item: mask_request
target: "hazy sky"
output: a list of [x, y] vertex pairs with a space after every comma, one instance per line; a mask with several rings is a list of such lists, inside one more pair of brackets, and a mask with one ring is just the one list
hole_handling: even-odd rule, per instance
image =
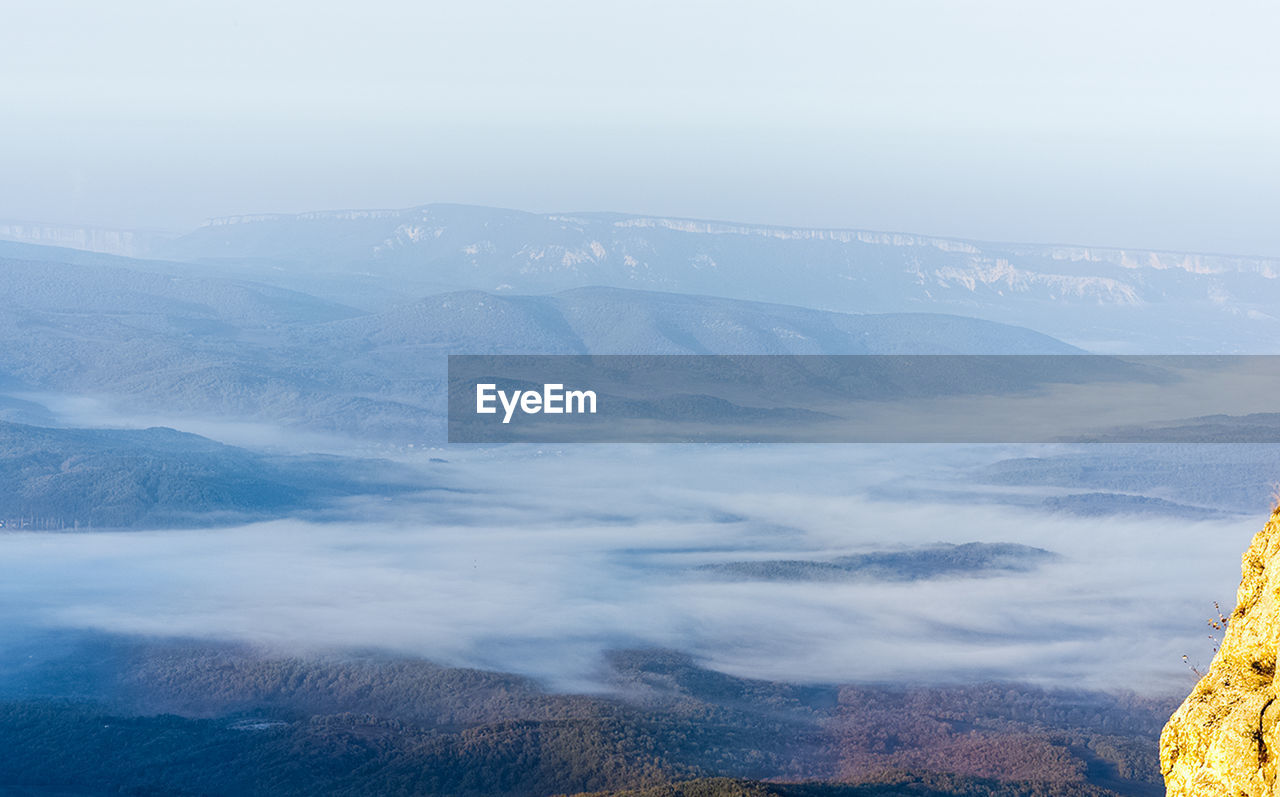
[[6, 0], [0, 41], [0, 218], [182, 228], [218, 214], [348, 207], [395, 207], [449, 200], [547, 211], [599, 209], [815, 225], [909, 230], [985, 238], [1073, 241], [1280, 254], [1280, 226], [1273, 224], [1280, 183], [1280, 53], [1275, 46], [1280, 6], [1267, 2], [937, 0], [756, 2], [752, 0], [369, 2], [353, 3]]

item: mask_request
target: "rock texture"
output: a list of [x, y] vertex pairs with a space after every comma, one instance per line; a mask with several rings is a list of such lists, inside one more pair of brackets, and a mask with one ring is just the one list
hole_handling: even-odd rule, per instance
[[1210, 669], [1166, 725], [1161, 740], [1161, 761], [1168, 797], [1280, 797], [1280, 700], [1275, 678], [1277, 650], [1280, 645], [1280, 507], [1253, 540], [1242, 561], [1242, 579], [1227, 631]]

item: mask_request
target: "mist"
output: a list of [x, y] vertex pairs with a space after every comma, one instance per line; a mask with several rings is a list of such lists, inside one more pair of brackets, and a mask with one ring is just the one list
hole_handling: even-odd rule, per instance
[[[600, 690], [604, 651], [623, 648], [663, 648], [688, 652], [708, 667], [741, 676], [803, 682], [946, 682], [990, 679], [1166, 694], [1186, 689], [1193, 677], [1181, 657], [1206, 665], [1213, 652], [1203, 624], [1217, 600], [1229, 608], [1242, 550], [1257, 525], [1256, 519], [1204, 522], [1131, 518], [1081, 519], [992, 506], [886, 502], [868, 499], [866, 487], [909, 471], [926, 473], [937, 447], [634, 448], [480, 454], [451, 464], [448, 479], [469, 488], [432, 499], [393, 503], [376, 498], [359, 505], [369, 522], [318, 523], [289, 520], [210, 530], [0, 536], [0, 593], [5, 625], [251, 643], [272, 654], [312, 654], [371, 648], [446, 664], [525, 674], [562, 690]], [[910, 581], [770, 582], [712, 579], [694, 568], [705, 563], [756, 559], [820, 559], [855, 552], [937, 542], [1013, 542], [1049, 549], [1060, 557], [1029, 571]]]

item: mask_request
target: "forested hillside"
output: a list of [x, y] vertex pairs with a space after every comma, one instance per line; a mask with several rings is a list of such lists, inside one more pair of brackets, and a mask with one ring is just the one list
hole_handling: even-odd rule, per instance
[[609, 661], [612, 696], [554, 694], [523, 678], [376, 655], [282, 659], [243, 648], [101, 639], [37, 667], [0, 660], [7, 674], [0, 711], [0, 783], [76, 793], [143, 793], [419, 795], [552, 794], [639, 788], [697, 778], [721, 777], [864, 784], [859, 792], [835, 785], [795, 787], [708, 782], [642, 794], [718, 794], [839, 795], [1149, 795], [1158, 779], [1154, 741], [1170, 707], [1166, 701], [1000, 685], [943, 687], [795, 685], [737, 678], [704, 669], [681, 653], [620, 650]]

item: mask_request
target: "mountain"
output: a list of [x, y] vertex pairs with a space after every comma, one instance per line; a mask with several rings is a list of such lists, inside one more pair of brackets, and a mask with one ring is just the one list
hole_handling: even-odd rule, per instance
[[214, 265], [230, 274], [254, 274], [273, 282], [375, 310], [429, 293], [460, 289], [519, 294], [540, 294], [593, 285], [770, 301], [843, 312], [943, 312], [1028, 326], [1093, 350], [1159, 353], [1276, 351], [1280, 322], [1273, 310], [1280, 298], [1280, 259], [1096, 247], [996, 243], [850, 229], [813, 229], [602, 213], [543, 214], [456, 205], [429, 205], [410, 209], [248, 216], [220, 219], [158, 247], [155, 256]]
[[385, 462], [327, 457], [293, 457], [267, 456], [170, 429], [106, 430], [44, 428], [0, 422], [0, 524], [7, 530], [43, 530], [80, 527], [183, 526], [251, 521], [322, 508], [344, 497], [368, 493], [403, 492], [414, 487], [410, 476]]
[[[0, 291], [7, 309], [0, 317], [0, 391], [89, 394], [127, 401], [133, 411], [212, 415], [395, 439], [442, 437], [445, 355], [449, 353], [1040, 353], [1069, 353], [1077, 350], [1045, 335], [1007, 325], [945, 315], [845, 315], [771, 304], [616, 289], [583, 289], [550, 296], [497, 296], [474, 291], [432, 296], [375, 314], [261, 282], [196, 274], [190, 266], [14, 245], [0, 247]], [[30, 411], [13, 419], [32, 420]]]
[[72, 253], [57, 248], [0, 246], [0, 293], [8, 312], [52, 314], [65, 317], [92, 316], [131, 320], [145, 319], [148, 326], [163, 329], [162, 321], [172, 322], [180, 332], [203, 323], [208, 326], [231, 323], [249, 327], [266, 327], [286, 323], [327, 321], [359, 315], [360, 311], [301, 293], [250, 281], [192, 276], [181, 265], [167, 271], [150, 261]]
[[16, 221], [0, 221], [0, 240], [61, 247], [126, 256], [145, 256], [161, 243], [176, 236], [171, 233], [154, 230], [140, 230]]
[[[581, 792], [663, 787], [655, 794], [744, 794], [740, 791], [673, 791], [692, 777], [827, 782], [789, 788], [783, 794], [944, 797], [1104, 797], [1157, 794], [1156, 735], [1170, 709], [1168, 701], [1006, 684], [955, 686], [802, 685], [740, 678], [705, 669], [685, 655], [659, 650], [617, 650], [604, 665], [619, 688], [614, 694], [555, 694], [515, 675], [454, 668], [373, 652], [299, 658], [228, 645], [45, 632], [0, 646], [0, 787], [81, 793], [286, 795], [504, 795], [538, 797]], [[863, 785], [863, 790], [831, 791], [834, 782]]]
[[1280, 703], [1275, 679], [1280, 631], [1280, 509], [1276, 510], [1253, 540], [1242, 561], [1242, 576], [1234, 609], [1216, 632], [1224, 635], [1211, 666], [1164, 728], [1161, 741], [1161, 765], [1170, 797], [1234, 797], [1238, 795], [1274, 795], [1280, 792], [1280, 767], [1273, 752], [1280, 747]]
[[584, 288], [546, 296], [506, 296], [469, 291], [433, 296], [392, 310], [310, 329], [325, 339], [325, 346], [342, 345], [343, 340], [374, 347], [437, 345], [459, 353], [731, 354], [1070, 354], [1081, 350], [1031, 330], [969, 318], [936, 314], [857, 315], [825, 312], [776, 304], [607, 288]]
[[1280, 450], [1276, 446], [1245, 444], [1112, 444], [1062, 448], [1042, 452], [1039, 456], [1008, 458], [973, 469], [964, 477], [972, 484], [987, 484], [1026, 492], [1028, 488], [1040, 488], [1047, 493], [1071, 489], [1076, 495], [1055, 495], [1046, 499], [1046, 508], [1087, 514], [1110, 513], [1122, 508], [1130, 511], [1175, 510], [1184, 517], [1205, 516], [1213, 511], [1243, 513], [1261, 512], [1273, 503], [1277, 475], [1280, 471]]

